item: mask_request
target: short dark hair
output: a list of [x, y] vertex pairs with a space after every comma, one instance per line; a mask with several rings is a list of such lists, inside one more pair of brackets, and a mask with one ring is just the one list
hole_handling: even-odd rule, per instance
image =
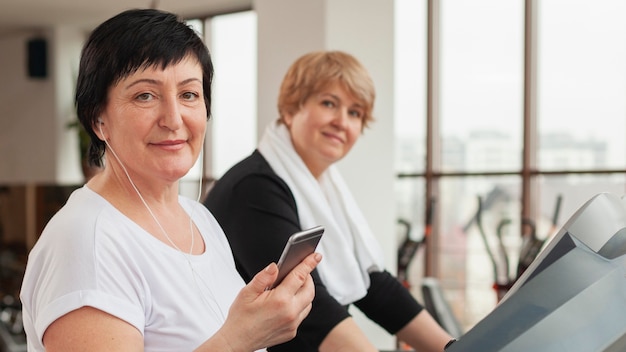
[[88, 152], [88, 160], [91, 165], [102, 166], [102, 159], [105, 149], [105, 143], [96, 136], [93, 127], [107, 104], [109, 88], [138, 70], [152, 66], [163, 68], [178, 63], [190, 54], [198, 60], [203, 72], [203, 91], [208, 120], [211, 114], [211, 84], [214, 70], [208, 49], [196, 31], [185, 23], [174, 14], [154, 9], [134, 9], [122, 12], [102, 23], [92, 31], [82, 50], [76, 87], [75, 104], [78, 119], [89, 135], [91, 141]]

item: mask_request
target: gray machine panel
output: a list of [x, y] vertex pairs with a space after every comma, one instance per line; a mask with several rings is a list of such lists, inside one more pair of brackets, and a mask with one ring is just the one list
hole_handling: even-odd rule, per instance
[[568, 221], [554, 237], [493, 311], [447, 348], [446, 352], [489, 351], [609, 352], [626, 351], [626, 204], [623, 198], [607, 193], [601, 193], [588, 200]]

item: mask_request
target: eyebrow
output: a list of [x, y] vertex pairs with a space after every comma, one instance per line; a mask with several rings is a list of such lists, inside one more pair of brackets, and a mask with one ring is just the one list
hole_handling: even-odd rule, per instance
[[[126, 89], [130, 88], [140, 83], [159, 84], [160, 81], [158, 80], [147, 78], [142, 78], [132, 82], [125, 86]], [[198, 78], [194, 77], [183, 80], [177, 85], [183, 85], [196, 81], [199, 83], [202, 83], [202, 80]]]
[[330, 93], [321, 93], [320, 95], [323, 97], [330, 97], [337, 100], [341, 100], [337, 95]]

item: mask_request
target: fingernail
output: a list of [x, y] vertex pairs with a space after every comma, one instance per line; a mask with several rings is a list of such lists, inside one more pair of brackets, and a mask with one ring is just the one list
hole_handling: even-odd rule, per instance
[[319, 253], [316, 253], [314, 257], [316, 261], [317, 260], [319, 262], [321, 261], [322, 257], [323, 256]]

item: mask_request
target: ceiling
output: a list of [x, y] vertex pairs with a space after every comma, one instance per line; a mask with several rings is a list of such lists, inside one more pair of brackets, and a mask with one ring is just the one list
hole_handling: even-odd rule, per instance
[[252, 0], [112, 0], [96, 1], [74, 0], [0, 0], [0, 35], [17, 31], [45, 28], [58, 25], [75, 25], [91, 29], [104, 20], [121, 11], [132, 8], [156, 8], [177, 13], [184, 17], [202, 17], [210, 15], [248, 9], [252, 8]]

